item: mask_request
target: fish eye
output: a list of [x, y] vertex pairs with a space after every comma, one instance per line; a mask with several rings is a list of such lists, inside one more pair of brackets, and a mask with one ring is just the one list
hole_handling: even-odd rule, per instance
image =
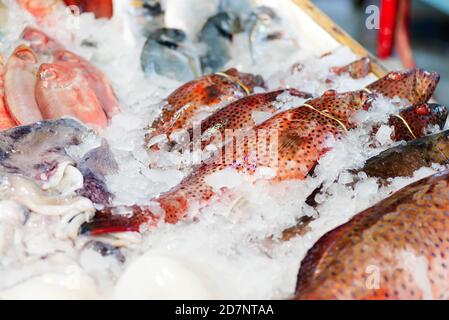
[[65, 51], [59, 51], [57, 55], [59, 60], [67, 62], [79, 62], [79, 58], [78, 60], [74, 55], [69, 52]]
[[419, 106], [416, 109], [416, 113], [423, 116], [425, 115], [429, 115], [430, 114], [430, 110], [428, 106], [429, 105], [424, 104]]

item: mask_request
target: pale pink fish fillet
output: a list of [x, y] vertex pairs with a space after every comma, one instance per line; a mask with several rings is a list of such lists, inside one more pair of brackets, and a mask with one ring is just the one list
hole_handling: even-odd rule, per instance
[[56, 62], [63, 62], [69, 64], [73, 67], [82, 71], [89, 84], [89, 85], [96, 94], [104, 110], [109, 118], [111, 118], [120, 111], [120, 108], [118, 100], [110, 83], [105, 74], [85, 59], [67, 50], [56, 50], [54, 57]]
[[30, 124], [39, 121], [43, 119], [42, 115], [39, 109], [35, 98], [36, 72], [38, 65], [37, 57], [33, 51], [27, 46], [21, 45], [15, 49], [6, 66], [5, 77], [5, 99], [7, 110], [16, 123], [20, 125]]
[[95, 128], [103, 128], [107, 126], [107, 118], [95, 93], [89, 86], [86, 80], [82, 74], [67, 64], [60, 63], [56, 64], [44, 64], [40, 67], [38, 80], [36, 86], [36, 98], [40, 109], [45, 119], [55, 119], [67, 116], [75, 117], [87, 124], [89, 124]]

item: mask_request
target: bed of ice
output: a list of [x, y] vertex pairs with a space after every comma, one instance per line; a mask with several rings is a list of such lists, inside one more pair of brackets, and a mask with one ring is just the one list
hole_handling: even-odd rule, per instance
[[[31, 213], [28, 223], [0, 216], [0, 298], [217, 298], [250, 299], [289, 298], [294, 291], [297, 273], [301, 259], [320, 236], [407, 184], [435, 172], [438, 168], [422, 168], [411, 178], [396, 178], [387, 186], [379, 187], [375, 179], [362, 174], [356, 177], [348, 170], [361, 167], [365, 160], [394, 145], [390, 138], [390, 128], [384, 124], [377, 133], [375, 147], [367, 147], [371, 123], [386, 120], [388, 115], [396, 109], [392, 103], [406, 103], [379, 98], [369, 112], [359, 112], [355, 118], [364, 123], [342, 140], [329, 142], [333, 149], [320, 160], [313, 176], [303, 181], [287, 181], [273, 186], [261, 177], [255, 183], [249, 182], [231, 170], [224, 171], [208, 178], [209, 183], [216, 188], [226, 185], [231, 190], [199, 213], [192, 210], [192, 218], [174, 225], [161, 224], [144, 234], [127, 234], [116, 237], [104, 237], [99, 240], [120, 245], [125, 264], [114, 255], [104, 257], [85, 245], [89, 238], [68, 236], [59, 226], [66, 222], [61, 218]], [[106, 72], [122, 103], [123, 111], [113, 118], [111, 125], [101, 133], [109, 142], [120, 168], [117, 174], [107, 177], [108, 186], [115, 195], [114, 204], [144, 204], [178, 183], [185, 173], [172, 164], [179, 160], [179, 154], [165, 154], [159, 166], [149, 169], [150, 156], [143, 148], [144, 127], [157, 115], [162, 99], [181, 84], [162, 77], [145, 78], [140, 69], [140, 52], [144, 39], [123, 37], [123, 21], [116, 19], [111, 21], [95, 20], [91, 14], [82, 14], [74, 25], [80, 28], [67, 28], [69, 22], [66, 13], [59, 13], [60, 19], [41, 28]], [[330, 67], [344, 65], [358, 58], [347, 48], [340, 48], [321, 58], [299, 42], [297, 50], [271, 50], [269, 55], [260, 54], [256, 64], [252, 64], [243, 45], [235, 47], [239, 58], [229, 63], [242, 71], [259, 73], [267, 79], [269, 88], [292, 87], [318, 95], [331, 88], [342, 92], [361, 88], [374, 80], [373, 75], [356, 81], [346, 75], [336, 76], [328, 71]], [[10, 7], [9, 23], [0, 45], [0, 52], [7, 56], [18, 43], [18, 38], [24, 26], [35, 24], [30, 16], [17, 8], [13, 1], [6, 1]], [[298, 218], [305, 215], [319, 217], [310, 224], [311, 231], [287, 241], [279, 240], [283, 230], [294, 225]], [[322, 183], [326, 188], [326, 193], [317, 197], [318, 206], [314, 209], [304, 203], [308, 195]], [[286, 95], [279, 98], [279, 107], [284, 110], [296, 106], [298, 102]], [[0, 209], [18, 205], [11, 201], [2, 201]], [[83, 40], [95, 42], [96, 48], [81, 46]], [[291, 65], [301, 63], [301, 70], [291, 73]], [[234, 196], [232, 190], [238, 190], [239, 198]], [[355, 180], [352, 188], [347, 185]]]

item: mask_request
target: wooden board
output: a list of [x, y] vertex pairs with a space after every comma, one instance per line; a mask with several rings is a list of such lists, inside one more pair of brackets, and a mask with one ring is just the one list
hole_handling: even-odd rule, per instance
[[387, 71], [372, 54], [371, 54], [359, 43], [344, 31], [330, 18], [308, 0], [290, 0], [302, 11], [310, 17], [314, 22], [339, 43], [350, 48], [357, 55], [361, 57], [365, 56], [369, 56], [372, 62], [372, 71], [374, 75], [379, 78], [385, 75]]

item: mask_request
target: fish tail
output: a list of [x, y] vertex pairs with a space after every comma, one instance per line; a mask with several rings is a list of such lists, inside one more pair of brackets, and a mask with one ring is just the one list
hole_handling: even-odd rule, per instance
[[156, 221], [155, 217], [148, 209], [137, 206], [130, 207], [121, 207], [107, 208], [100, 211], [97, 211], [92, 221], [82, 224], [79, 234], [93, 236], [111, 233], [124, 232], [139, 232], [142, 224], [149, 224]]

